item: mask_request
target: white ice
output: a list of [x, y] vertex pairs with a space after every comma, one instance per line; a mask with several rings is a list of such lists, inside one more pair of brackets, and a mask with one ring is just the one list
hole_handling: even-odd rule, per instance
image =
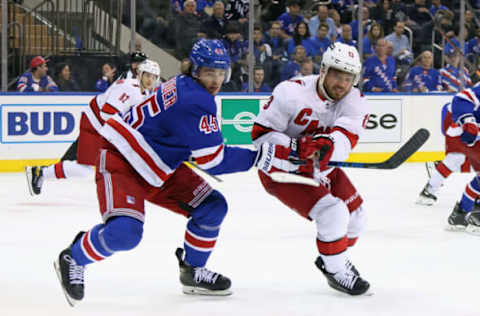
[[329, 288], [324, 277], [314, 264], [317, 253], [315, 243], [315, 227], [266, 193], [261, 186], [255, 172], [223, 176], [224, 183], [209, 182], [225, 195], [231, 209], [225, 220], [217, 246], [207, 266], [232, 278], [234, 295], [217, 298], [182, 295], [174, 249], [182, 245], [186, 219], [148, 203], [143, 242], [135, 250], [116, 254], [103, 262], [88, 266], [86, 273], [86, 298], [73, 309], [67, 304], [53, 268], [53, 262], [60, 251], [68, 245], [79, 230], [85, 230], [100, 222], [93, 179], [47, 182], [40, 197], [29, 197], [23, 173], [0, 174], [0, 316], [81, 315], [170, 315], [198, 316], [207, 315], [275, 316], [292, 315], [350, 316], [373, 315], [403, 316], [410, 315], [479, 316], [478, 295], [480, 252], [480, 236], [444, 231], [447, 217], [473, 174], [453, 174], [441, 190], [438, 203], [432, 207], [418, 206], [413, 203], [428, 178], [422, 163], [404, 164], [394, 171], [380, 171], [353, 169], [346, 170], [363, 197], [369, 213], [369, 226], [351, 253], [352, 261], [371, 285], [374, 296], [350, 297]]

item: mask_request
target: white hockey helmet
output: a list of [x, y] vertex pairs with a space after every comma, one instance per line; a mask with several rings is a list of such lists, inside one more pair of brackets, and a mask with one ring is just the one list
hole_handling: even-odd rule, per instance
[[319, 83], [319, 88], [324, 96], [331, 101], [333, 102], [324, 89], [323, 83], [330, 67], [338, 70], [353, 74], [354, 75], [353, 82], [353, 86], [358, 84], [360, 77], [362, 65], [360, 61], [359, 53], [355, 47], [342, 43], [336, 42], [331, 44], [323, 54], [321, 64]]
[[143, 73], [147, 72], [156, 76], [158, 81], [160, 77], [161, 71], [158, 63], [152, 60], [148, 59], [145, 60], [138, 65], [138, 71], [137, 69], [139, 83], [141, 86], [141, 80]]

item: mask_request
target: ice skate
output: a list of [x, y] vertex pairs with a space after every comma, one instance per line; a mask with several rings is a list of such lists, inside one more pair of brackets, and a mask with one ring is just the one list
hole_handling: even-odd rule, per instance
[[[54, 263], [54, 267], [68, 303], [70, 306], [74, 307], [76, 303], [82, 300], [84, 296], [84, 273], [85, 267], [83, 266], [77, 265], [71, 254], [71, 245], [66, 249], [60, 253], [58, 259]], [[77, 235], [74, 242], [84, 233], [82, 232]]]
[[448, 224], [446, 228], [446, 230], [453, 231], [465, 231], [466, 228], [468, 224], [466, 220], [466, 217], [468, 213], [465, 211], [460, 207], [460, 203], [457, 202], [451, 214], [449, 215], [448, 220]]
[[475, 209], [469, 213], [465, 216], [465, 219], [467, 223], [467, 227], [465, 229], [466, 232], [476, 235], [480, 235], [480, 210], [476, 209]]
[[32, 196], [39, 195], [41, 192], [41, 188], [44, 180], [43, 173], [43, 166], [32, 166], [34, 167], [26, 166], [25, 171], [27, 179], [27, 183], [29, 190], [29, 191]]
[[420, 193], [419, 196], [416, 201], [416, 204], [422, 205], [429, 206], [433, 205], [437, 200], [437, 197], [433, 194], [429, 192], [430, 186], [428, 182]]
[[180, 281], [183, 286], [183, 293], [193, 295], [227, 296], [233, 293], [230, 290], [231, 283], [230, 279], [217, 273], [202, 267], [193, 267], [187, 264], [183, 259], [184, 250], [178, 247], [175, 253], [179, 262], [180, 272]]
[[331, 273], [326, 270], [324, 263], [320, 256], [315, 261], [316, 265], [325, 276], [327, 279], [329, 286], [338, 291], [346, 293], [350, 295], [359, 295], [366, 294], [370, 286], [368, 282], [360, 277], [358, 271], [351, 269], [347, 269], [340, 271], [336, 273]]

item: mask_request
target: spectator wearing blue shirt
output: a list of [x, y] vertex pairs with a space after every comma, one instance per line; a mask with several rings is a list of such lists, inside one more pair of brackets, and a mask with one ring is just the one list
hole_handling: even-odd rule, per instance
[[376, 47], [376, 55], [370, 57], [364, 62], [363, 91], [370, 92], [394, 92], [398, 91], [397, 87], [396, 72], [396, 66], [395, 59], [392, 57], [387, 55], [387, 42], [384, 38], [377, 40]]
[[348, 24], [343, 24], [342, 27], [341, 31], [341, 35], [337, 38], [336, 42], [344, 43], [351, 46], [357, 46], [357, 41], [352, 39], [352, 29], [350, 25]]
[[232, 64], [236, 63], [241, 57], [244, 51], [244, 44], [241, 38], [241, 34], [239, 28], [238, 23], [234, 22], [230, 22], [227, 26], [226, 30], [226, 34], [222, 42], [228, 53], [231, 60]]
[[465, 46], [465, 54], [470, 61], [472, 62], [474, 61], [476, 56], [480, 55], [480, 28], [476, 28], [476, 36], [467, 42]]
[[301, 65], [304, 61], [306, 57], [306, 52], [305, 48], [301, 45], [299, 45], [295, 48], [294, 52], [292, 56], [292, 60], [287, 63], [284, 67], [281, 74], [281, 81], [287, 80], [293, 77], [297, 76], [301, 74]]
[[449, 8], [441, 4], [441, 0], [432, 0], [432, 4], [429, 9], [429, 13], [430, 12], [433, 17], [438, 10], [449, 10]]
[[[253, 92], [272, 92], [272, 90], [270, 86], [264, 82], [265, 75], [265, 71], [261, 65], [258, 65], [254, 67], [254, 77], [253, 88]], [[244, 82], [242, 86], [242, 91], [247, 93], [248, 89], [248, 82]]]
[[269, 31], [265, 33], [265, 42], [269, 44], [272, 50], [272, 60], [280, 60], [288, 57], [286, 46], [287, 46], [287, 41], [282, 38], [281, 33], [281, 23], [278, 21], [273, 21]]
[[310, 33], [313, 36], [315, 36], [320, 25], [321, 24], [327, 24], [328, 28], [327, 38], [333, 42], [337, 36], [336, 26], [334, 20], [328, 16], [328, 10], [327, 6], [323, 5], [319, 5], [317, 9], [317, 15], [311, 18], [308, 23]]
[[323, 54], [329, 46], [331, 42], [329, 38], [328, 37], [328, 31], [329, 29], [327, 24], [323, 23], [321, 23], [317, 31], [317, 35], [316, 36], [309, 39], [312, 52], [311, 55], [316, 63], [320, 64]]
[[433, 62], [433, 56], [430, 50], [426, 50], [419, 56], [420, 60], [420, 65], [412, 67], [408, 73], [404, 82], [404, 91], [415, 92], [422, 92], [441, 91], [443, 90], [442, 85], [440, 73], [437, 69], [432, 68]]
[[31, 60], [30, 65], [30, 71], [26, 72], [20, 76], [17, 82], [17, 91], [22, 92], [54, 92], [58, 91], [58, 87], [51, 77], [47, 75], [48, 68], [47, 65], [48, 60], [46, 60], [40, 56], [36, 56]]
[[460, 91], [461, 81], [462, 80], [461, 76], [463, 76], [464, 88], [468, 88], [472, 87], [472, 82], [467, 70], [464, 66], [464, 68], [462, 75], [459, 69], [460, 55], [452, 46], [445, 54], [447, 65], [440, 69], [441, 78], [442, 82], [443, 89], [448, 92], [456, 92]]
[[[369, 12], [368, 8], [364, 7], [363, 8], [363, 21], [362, 25], [363, 29], [363, 34], [366, 35], [368, 31], [370, 22], [371, 22], [369, 18]], [[352, 31], [352, 36], [355, 41], [359, 41], [358, 40], [359, 21], [355, 19], [350, 24]], [[356, 11], [355, 13], [355, 17], [358, 16]]]
[[394, 27], [394, 32], [385, 37], [385, 39], [393, 44], [393, 56], [399, 63], [404, 64], [409, 64], [413, 63], [413, 54], [410, 49], [409, 41], [406, 35], [404, 34], [405, 24], [403, 21], [397, 21]]
[[287, 38], [292, 37], [296, 26], [300, 22], [304, 21], [303, 16], [299, 15], [301, 9], [299, 0], [288, 0], [287, 3], [288, 12], [286, 12], [279, 16], [277, 20], [281, 23], [281, 33], [283, 38]]
[[292, 38], [289, 39], [287, 43], [287, 48], [288, 54], [291, 58], [295, 48], [299, 45], [301, 45], [305, 48], [307, 56], [311, 56], [313, 53], [313, 48], [310, 39], [311, 35], [309, 32], [308, 26], [304, 21], [299, 22], [295, 28]]
[[96, 81], [95, 87], [97, 92], [105, 92], [111, 84], [115, 81], [116, 69], [111, 63], [105, 63], [102, 67], [102, 77]]
[[375, 54], [375, 51], [376, 43], [380, 38], [384, 38], [384, 32], [382, 26], [376, 22], [373, 22], [370, 29], [367, 34], [367, 35], [363, 40], [363, 58], [366, 59]]

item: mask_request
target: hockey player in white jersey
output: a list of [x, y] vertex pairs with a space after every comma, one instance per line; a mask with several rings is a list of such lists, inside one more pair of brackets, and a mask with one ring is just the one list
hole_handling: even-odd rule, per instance
[[[362, 205], [362, 199], [357, 191], [346, 175], [341, 169], [328, 167], [329, 160], [344, 161], [357, 143], [368, 119], [369, 107], [359, 90], [353, 87], [358, 83], [361, 71], [361, 64], [357, 50], [353, 47], [342, 43], [334, 43], [324, 53], [319, 74], [282, 82], [275, 88], [269, 101], [261, 110], [253, 126], [252, 137], [255, 146], [262, 149], [262, 155], [259, 159], [258, 166], [260, 180], [267, 192], [274, 196], [300, 215], [315, 222], [317, 229], [316, 242], [319, 254], [315, 263], [327, 279], [329, 285], [334, 289], [353, 295], [365, 294], [369, 288], [369, 283], [361, 277], [349, 259], [349, 248], [354, 245], [365, 225], [365, 211]], [[272, 172], [283, 172], [312, 178], [319, 183], [317, 187], [299, 183], [284, 183], [274, 181], [271, 176]]]
[[99, 151], [101, 142], [99, 140], [101, 137], [98, 132], [106, 120], [116, 113], [124, 114], [133, 106], [142, 103], [153, 91], [157, 87], [160, 74], [160, 68], [157, 62], [148, 59], [139, 65], [138, 70], [138, 77], [135, 79], [120, 79], [113, 83], [105, 93], [98, 95], [91, 100], [89, 105], [82, 115], [80, 122], [80, 131], [78, 139], [73, 143], [58, 163], [47, 166], [40, 166], [26, 167], [27, 184], [31, 195], [37, 195], [41, 193], [41, 189], [44, 181], [50, 179], [83, 178], [93, 176], [93, 168]]

